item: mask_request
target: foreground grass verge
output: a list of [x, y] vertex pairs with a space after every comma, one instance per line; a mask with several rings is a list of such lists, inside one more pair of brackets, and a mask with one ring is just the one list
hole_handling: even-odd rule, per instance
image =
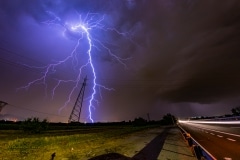
[[91, 158], [98, 155], [115, 152], [122, 153], [129, 147], [127, 146], [121, 146], [121, 140], [137, 132], [149, 129], [157, 126], [143, 126], [139, 127], [129, 126], [110, 126], [106, 127], [102, 126], [97, 128], [91, 128], [83, 130], [80, 129], [73, 132], [65, 131], [55, 131], [43, 134], [37, 135], [27, 135], [20, 132], [14, 131], [0, 131], [0, 160], [15, 160], [19, 159], [30, 160], [49, 160], [52, 154], [56, 152], [56, 160], [83, 160]]

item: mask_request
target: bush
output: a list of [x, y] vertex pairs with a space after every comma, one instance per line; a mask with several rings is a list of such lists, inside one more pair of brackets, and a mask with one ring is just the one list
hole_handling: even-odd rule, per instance
[[142, 126], [147, 124], [147, 120], [144, 119], [140, 117], [139, 118], [135, 118], [133, 122], [134, 125], [138, 126]]
[[172, 125], [176, 124], [176, 120], [177, 121], [175, 116], [170, 114], [169, 112], [167, 115], [164, 115], [162, 121], [161, 119], [161, 124], [164, 125]]
[[38, 133], [42, 133], [42, 132], [47, 130], [48, 126], [48, 122], [45, 118], [43, 121], [38, 120], [40, 119], [36, 117], [32, 118], [29, 118], [22, 122], [21, 127], [21, 128], [24, 132], [34, 134]]

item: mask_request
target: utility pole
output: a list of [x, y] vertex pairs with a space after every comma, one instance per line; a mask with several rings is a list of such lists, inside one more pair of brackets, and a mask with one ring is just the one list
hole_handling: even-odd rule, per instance
[[175, 117], [173, 120], [173, 117], [175, 116], [171, 115], [171, 119], [174, 126], [175, 126], [175, 119], [174, 121]]
[[150, 122], [150, 115], [151, 114], [147, 113], [148, 122]]
[[86, 83], [87, 79], [87, 75], [84, 79], [84, 81], [82, 85], [81, 89], [79, 93], [76, 101], [73, 108], [69, 118], [68, 123], [75, 122], [80, 122], [80, 118], [82, 106], [84, 94]]

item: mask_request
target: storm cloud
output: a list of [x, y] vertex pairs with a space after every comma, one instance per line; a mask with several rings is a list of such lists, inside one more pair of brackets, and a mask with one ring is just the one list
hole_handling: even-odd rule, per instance
[[[171, 112], [179, 116], [192, 116], [201, 113], [205, 110], [208, 115], [216, 114], [215, 110], [219, 110], [218, 114], [224, 114], [239, 102], [240, 88], [240, 76], [238, 75], [240, 68], [239, 58], [240, 46], [240, 1], [234, 0], [220, 2], [216, 0], [211, 1], [189, 0], [155, 0], [151, 1], [143, 0], [118, 0], [114, 1], [108, 0], [95, 0], [91, 1], [75, 0], [70, 1], [64, 0], [39, 0], [35, 1], [27, 0], [4, 1], [0, 0], [0, 53], [0, 60], [2, 79], [0, 86], [3, 91], [0, 95], [0, 99], [12, 104], [17, 103], [21, 106], [37, 106], [30, 109], [55, 114], [66, 98], [68, 85], [58, 90], [60, 100], [46, 100], [46, 103], [38, 102], [45, 98], [44, 90], [38, 85], [25, 91], [15, 93], [15, 89], [38, 77], [40, 71], [25, 66], [43, 66], [51, 62], [64, 59], [71, 51], [74, 46], [79, 35], [68, 35], [64, 38], [61, 37], [62, 25], [71, 20], [68, 19], [78, 19], [81, 13], [83, 19], [87, 14], [92, 13], [104, 16], [103, 26], [109, 28], [115, 28], [125, 36], [112, 32], [104, 32], [100, 30], [96, 32], [92, 32], [96, 38], [101, 40], [118, 56], [124, 59], [125, 66], [115, 59], [102, 49], [95, 48], [93, 56], [97, 70], [98, 82], [116, 90], [111, 92], [102, 90], [99, 99], [99, 104], [94, 111], [94, 115], [98, 121], [126, 120], [152, 113], [154, 118], [158, 119], [165, 113]], [[53, 78], [72, 76], [65, 65], [62, 69], [65, 71]], [[59, 26], [48, 23], [58, 16]], [[72, 107], [71, 105], [63, 114], [68, 115]], [[52, 106], [49, 112], [43, 105]], [[24, 115], [24, 111], [19, 111], [20, 116]], [[185, 108], [186, 112], [182, 113], [181, 108]], [[27, 102], [22, 100], [31, 97]], [[82, 43], [82, 48], [86, 47]]]

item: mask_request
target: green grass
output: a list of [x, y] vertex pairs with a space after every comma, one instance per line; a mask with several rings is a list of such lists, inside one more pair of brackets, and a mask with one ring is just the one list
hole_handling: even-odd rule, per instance
[[77, 130], [73, 132], [63, 131], [54, 131], [47, 133], [36, 135], [28, 135], [24, 134], [20, 131], [0, 131], [0, 160], [16, 160], [20, 159], [29, 160], [48, 160], [51, 158], [51, 154], [55, 152], [56, 154], [56, 160], [83, 160], [91, 158], [98, 155], [115, 152], [120, 153], [124, 153], [125, 147], [120, 144], [122, 138], [125, 138], [131, 135], [132, 133], [140, 131], [149, 128], [147, 127], [134, 127], [130, 126], [116, 127], [103, 127], [103, 126], [96, 129], [91, 132], [91, 127], [86, 134], [85, 131]]

